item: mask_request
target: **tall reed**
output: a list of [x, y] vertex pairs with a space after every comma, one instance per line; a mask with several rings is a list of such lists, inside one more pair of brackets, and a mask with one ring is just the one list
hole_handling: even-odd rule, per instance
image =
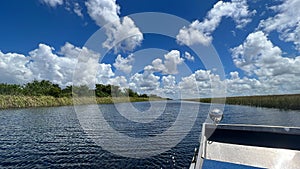
[[[245, 105], [260, 107], [274, 108], [283, 109], [300, 110], [300, 94], [293, 94], [289, 95], [274, 95], [254, 96], [249, 96], [231, 97], [227, 97], [226, 100], [226, 104]], [[213, 100], [210, 98], [201, 98], [201, 99], [196, 100], [202, 102], [209, 103]]]
[[24, 96], [4, 95], [0, 95], [0, 109], [12, 108], [16, 108], [37, 107], [44, 107], [61, 106], [83, 104], [107, 104], [125, 102], [137, 102], [155, 100], [162, 100], [162, 98], [151, 98], [129, 97], [118, 97], [114, 98], [110, 97], [74, 97], [74, 99], [70, 97], [60, 97], [58, 98], [50, 96]]

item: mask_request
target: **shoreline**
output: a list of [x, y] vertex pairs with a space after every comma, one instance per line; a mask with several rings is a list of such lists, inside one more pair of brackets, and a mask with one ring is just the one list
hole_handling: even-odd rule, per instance
[[[284, 95], [268, 95], [248, 96], [239, 96], [223, 98], [214, 98], [213, 103], [223, 103], [225, 98], [225, 104], [236, 105], [241, 105], [257, 107], [272, 108], [274, 108], [286, 110], [300, 110], [300, 94], [288, 94]], [[212, 103], [212, 98], [198, 98], [196, 99], [184, 99], [184, 100], [200, 102], [205, 103]]]
[[153, 101], [162, 100], [166, 100], [163, 98], [154, 98], [132, 97], [118, 97], [114, 98], [110, 97], [73, 97], [75, 98], [69, 97], [61, 97], [57, 98], [52, 96], [28, 96], [0, 95], [0, 110], [14, 108], [25, 108], [44, 107], [48, 107], [69, 106], [75, 105], [96, 104], [110, 104], [117, 103], [136, 102]]

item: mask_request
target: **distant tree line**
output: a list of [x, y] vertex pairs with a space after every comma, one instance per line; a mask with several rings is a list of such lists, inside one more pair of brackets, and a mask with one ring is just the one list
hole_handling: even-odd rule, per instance
[[[52, 82], [45, 80], [39, 81], [35, 80], [24, 85], [12, 84], [3, 84], [5, 83], [0, 84], [0, 95], [13, 95], [36, 96], [46, 96], [61, 97], [84, 96], [90, 96], [94, 94], [98, 97], [120, 97], [124, 96], [135, 97], [139, 97], [148, 98], [149, 96], [145, 94], [139, 94], [128, 88], [120, 88], [119, 86], [98, 84], [95, 85], [95, 89], [90, 89], [87, 85], [75, 86], [67, 86], [63, 89], [57, 84], [53, 84]], [[150, 95], [153, 96], [155, 95]], [[159, 96], [154, 96], [157, 97]]]

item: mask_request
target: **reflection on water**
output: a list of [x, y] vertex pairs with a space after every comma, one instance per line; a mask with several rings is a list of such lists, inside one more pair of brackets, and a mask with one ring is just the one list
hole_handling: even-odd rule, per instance
[[[73, 107], [36, 108], [3, 110], [0, 111], [0, 167], [12, 168], [53, 167], [84, 167], [89, 168], [93, 167], [98, 168], [188, 168], [195, 147], [197, 147], [201, 128], [201, 123], [205, 120], [210, 105], [188, 102], [182, 103], [191, 110], [196, 110], [200, 107], [197, 119], [192, 129], [180, 143], [166, 152], [146, 159], [138, 159], [122, 157], [106, 151], [100, 146], [93, 142], [82, 129]], [[103, 110], [103, 117], [112, 128], [131, 137], [141, 138], [152, 137], [163, 133], [171, 127], [177, 119], [180, 103], [172, 101], [167, 104], [166, 112], [154, 120], [148, 123], [141, 123], [130, 121], [120, 114], [118, 114], [117, 108], [113, 105], [100, 105], [100, 109]], [[262, 124], [275, 125], [300, 126], [300, 111], [283, 111], [275, 109], [256, 108], [252, 107], [227, 105], [224, 111], [224, 118], [222, 123], [239, 123]], [[136, 108], [140, 110], [150, 110], [149, 103], [133, 103]], [[179, 135], [183, 133], [174, 131], [173, 135]], [[152, 146], [153, 149], [158, 147]]]

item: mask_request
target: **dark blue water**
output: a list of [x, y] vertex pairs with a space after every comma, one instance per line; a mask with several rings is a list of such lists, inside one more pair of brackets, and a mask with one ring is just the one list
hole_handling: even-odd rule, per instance
[[[126, 118], [124, 114], [119, 113], [120, 109], [126, 110], [126, 106], [130, 105], [140, 111], [145, 113], [158, 110], [160, 104], [153, 105], [148, 102], [142, 103], [122, 103], [117, 106], [113, 105], [99, 105], [100, 112], [95, 110], [90, 106], [81, 106], [80, 109], [95, 113], [101, 113], [103, 118], [97, 120], [105, 120], [99, 122], [99, 126], [104, 123], [109, 125], [117, 133], [121, 133], [126, 138], [141, 140], [142, 146], [129, 142], [128, 148], [120, 146], [123, 140], [117, 140], [110, 137], [110, 130], [101, 127], [101, 138], [97, 137], [97, 132], [93, 132], [93, 128], [87, 130], [88, 123], [83, 126], [82, 119], [72, 106], [67, 107], [13, 109], [0, 111], [0, 168], [71, 168], [75, 167], [90, 168], [188, 168], [194, 152], [194, 148], [199, 146], [199, 140], [201, 125], [206, 117], [211, 104], [203, 104], [188, 102], [180, 102], [172, 101], [165, 104], [161, 102], [163, 112], [157, 115], [141, 114], [139, 118], [132, 117]], [[223, 123], [238, 123], [300, 126], [300, 111], [285, 111], [274, 109], [257, 108], [245, 106], [238, 106], [226, 105], [224, 113], [224, 118]], [[140, 158], [141, 152], [153, 152], [152, 156]], [[169, 130], [178, 124], [185, 124], [175, 130]], [[180, 139], [176, 145], [169, 137]], [[160, 143], [154, 140], [159, 136], [161, 136]], [[190, 119], [195, 117], [189, 112], [196, 113], [195, 120]], [[186, 112], [186, 117], [179, 115]], [[135, 159], [131, 157], [138, 154]], [[207, 166], [212, 165], [208, 161]], [[95, 120], [99, 117], [95, 115]]]

